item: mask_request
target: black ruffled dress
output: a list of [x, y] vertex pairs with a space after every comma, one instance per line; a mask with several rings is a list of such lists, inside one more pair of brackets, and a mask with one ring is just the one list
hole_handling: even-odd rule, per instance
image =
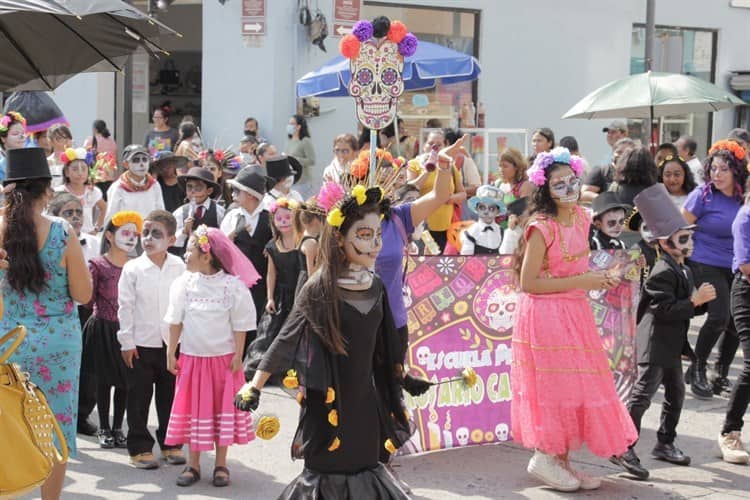
[[[323, 344], [312, 325], [323, 325], [321, 311], [325, 311], [320, 298], [313, 298], [309, 287], [304, 287], [284, 327], [261, 361], [259, 370], [275, 373], [294, 367], [306, 395], [302, 400], [299, 423], [291, 448], [292, 458], [304, 458], [306, 468], [284, 491], [278, 499], [331, 500], [400, 500], [409, 498], [393, 477], [378, 461], [387, 440], [397, 449], [409, 436], [409, 426], [401, 398], [401, 386], [398, 379], [398, 347], [393, 341], [397, 336], [382, 281], [376, 277], [371, 289], [363, 291], [341, 290], [340, 321], [348, 355], [333, 355]], [[307, 318], [299, 306], [312, 299], [314, 317]]]

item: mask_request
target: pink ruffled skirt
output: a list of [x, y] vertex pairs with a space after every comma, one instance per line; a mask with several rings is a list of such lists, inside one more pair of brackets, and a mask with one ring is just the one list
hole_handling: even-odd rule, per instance
[[511, 412], [513, 439], [528, 448], [534, 448], [548, 454], [563, 454], [586, 445], [592, 453], [604, 457], [623, 454], [637, 438], [637, 432], [625, 407], [618, 397], [607, 357], [597, 330], [588, 300], [582, 290], [563, 293], [540, 295], [520, 294], [513, 333], [513, 362], [511, 370], [512, 401]]
[[191, 451], [208, 451], [214, 449], [214, 445], [225, 446], [236, 444], [246, 444], [255, 438], [250, 413], [237, 410], [233, 405], [235, 394], [245, 383], [242, 369], [232, 374], [230, 366], [233, 355], [202, 357], [181, 354], [178, 361], [179, 370], [176, 379], [175, 394], [165, 441], [167, 445], [188, 444]]

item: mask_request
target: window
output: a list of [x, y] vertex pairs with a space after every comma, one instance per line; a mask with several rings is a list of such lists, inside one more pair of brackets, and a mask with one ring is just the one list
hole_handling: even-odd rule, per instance
[[[716, 32], [712, 30], [674, 27], [657, 26], [655, 30], [653, 71], [660, 72], [680, 73], [697, 77], [710, 82], [715, 81]], [[692, 135], [698, 143], [698, 155], [704, 155], [710, 145], [712, 124], [712, 114], [707, 112], [659, 118], [653, 142], [659, 143], [676, 141], [681, 135]], [[646, 30], [644, 25], [634, 25], [632, 36], [630, 74], [637, 74], [645, 71], [645, 44]], [[633, 120], [629, 122], [629, 135], [646, 143], [646, 121]]]

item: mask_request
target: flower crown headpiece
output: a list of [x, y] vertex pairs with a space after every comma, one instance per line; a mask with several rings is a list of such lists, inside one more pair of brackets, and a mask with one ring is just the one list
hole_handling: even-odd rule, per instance
[[718, 151], [727, 151], [731, 153], [736, 159], [741, 161], [745, 159], [747, 155], [745, 149], [739, 144], [731, 140], [720, 140], [712, 145], [709, 151], [709, 154], [712, 154]]
[[360, 52], [361, 44], [373, 38], [381, 38], [385, 37], [392, 42], [398, 45], [399, 53], [404, 57], [412, 56], [416, 51], [418, 43], [417, 37], [408, 31], [404, 23], [400, 21], [390, 21], [386, 16], [379, 16], [371, 22], [368, 20], [359, 20], [353, 27], [351, 33], [344, 36], [341, 40], [339, 46], [340, 53], [347, 59], [353, 59], [358, 57]]
[[0, 133], [4, 133], [8, 131], [9, 127], [16, 122], [21, 123], [25, 130], [26, 126], [26, 119], [19, 113], [15, 111], [11, 111], [3, 115], [0, 119]]
[[681, 163], [686, 163], [684, 159], [682, 157], [678, 156], [676, 157], [670, 154], [671, 155], [668, 155], [662, 159], [657, 166], [657, 168], [661, 168], [668, 162], [673, 161], [677, 161]]
[[206, 225], [202, 224], [195, 230], [195, 234], [197, 237], [197, 242], [199, 247], [202, 252], [207, 254], [210, 253], [211, 247], [208, 236], [208, 229]]
[[[403, 157], [394, 158], [392, 154], [386, 150], [378, 148], [376, 151], [376, 159], [374, 179], [378, 182], [380, 186], [387, 194], [394, 190], [394, 185], [399, 178], [401, 173], [401, 169], [405, 167], [406, 161]], [[349, 173], [355, 183], [366, 183], [370, 172], [370, 150], [363, 150], [353, 162], [350, 166]]]
[[199, 154], [199, 160], [204, 161], [211, 157], [221, 166], [223, 167], [228, 164], [235, 158], [239, 163], [241, 160], [240, 158], [236, 157], [235, 153], [228, 149], [224, 150], [220, 149], [208, 149], [202, 150]]
[[289, 210], [295, 210], [300, 208], [300, 204], [296, 200], [290, 199], [284, 197], [280, 197], [272, 202], [269, 207], [269, 213], [274, 214], [279, 208], [283, 208]]
[[142, 232], [143, 220], [142, 216], [138, 212], [134, 211], [121, 211], [114, 214], [111, 221], [114, 226], [118, 228], [123, 226], [129, 223], [136, 225], [137, 231], [139, 234]]
[[579, 156], [571, 155], [568, 149], [563, 147], [557, 147], [548, 152], [542, 152], [537, 155], [532, 165], [527, 172], [529, 180], [537, 186], [543, 186], [547, 180], [546, 173], [546, 169], [554, 163], [568, 164], [578, 178], [582, 175], [584, 168], [583, 160]]
[[94, 154], [92, 150], [88, 150], [82, 147], [80, 148], [68, 148], [60, 154], [60, 160], [65, 166], [69, 165], [72, 161], [79, 160], [84, 161], [86, 165], [91, 166], [94, 162]]
[[110, 152], [101, 152], [96, 155], [96, 159], [92, 167], [91, 166], [89, 176], [92, 182], [101, 182], [109, 180], [113, 174], [117, 171], [117, 163], [114, 155]]
[[368, 188], [360, 184], [355, 185], [348, 194], [341, 185], [332, 181], [327, 181], [322, 187], [317, 197], [317, 207], [311, 207], [311, 211], [325, 215], [327, 223], [339, 230], [347, 218], [359, 207], [367, 203], [376, 203], [380, 210], [382, 218], [390, 205], [390, 201], [380, 186], [375, 186]]

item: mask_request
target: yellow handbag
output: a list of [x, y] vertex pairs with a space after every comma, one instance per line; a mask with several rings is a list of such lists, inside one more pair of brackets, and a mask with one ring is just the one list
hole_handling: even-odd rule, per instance
[[[56, 463], [62, 464], [68, 461], [68, 448], [62, 431], [41, 390], [29, 380], [28, 374], [22, 372], [18, 365], [6, 362], [21, 343], [26, 335], [26, 328], [19, 325], [0, 339], [0, 346], [12, 340], [9, 348], [0, 355], [0, 456], [0, 499], [23, 494], [40, 486], [44, 483]], [[63, 451], [57, 450], [53, 438], [56, 435]]]

